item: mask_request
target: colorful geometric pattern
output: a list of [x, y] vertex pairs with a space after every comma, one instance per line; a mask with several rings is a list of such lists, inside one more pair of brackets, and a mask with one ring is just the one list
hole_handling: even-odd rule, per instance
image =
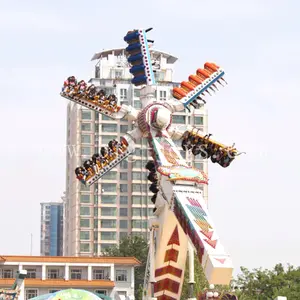
[[170, 274], [176, 277], [181, 278], [182, 272], [182, 270], [170, 265], [163, 267], [156, 270], [155, 273], [155, 277], [159, 277], [168, 274]]
[[172, 261], [177, 262], [179, 253], [176, 249], [168, 249], [165, 254], [165, 257], [164, 262], [167, 262]]
[[157, 137], [156, 140], [159, 142], [160, 146], [160, 150], [169, 163], [173, 165], [174, 164], [178, 164], [183, 159], [172, 149], [174, 149], [174, 145], [169, 141], [165, 138], [162, 137], [162, 138]]
[[167, 245], [169, 245], [167, 246], [175, 244], [179, 246], [180, 246], [179, 237], [178, 228], [177, 224], [176, 226]]
[[180, 180], [196, 182], [200, 184], [208, 184], [208, 178], [206, 174], [202, 171], [189, 166], [181, 165], [177, 164], [172, 166], [168, 166], [162, 165], [158, 167], [157, 171], [161, 174], [167, 176], [168, 176], [170, 181], [175, 181]]
[[154, 286], [154, 293], [157, 293], [163, 291], [168, 291], [172, 293], [177, 294], [179, 290], [180, 284], [180, 283], [175, 281], [168, 278], [166, 278], [156, 282]]

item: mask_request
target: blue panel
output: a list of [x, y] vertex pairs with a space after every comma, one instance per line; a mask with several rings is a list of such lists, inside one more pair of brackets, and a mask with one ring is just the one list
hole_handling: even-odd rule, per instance
[[144, 72], [145, 68], [145, 66], [143, 65], [135, 65], [137, 66], [133, 66], [130, 70], [130, 73], [134, 74], [135, 73], [140, 72]]
[[124, 38], [124, 41], [128, 42], [128, 41], [136, 39], [138, 39], [139, 35], [138, 31], [135, 31], [131, 33], [126, 35]]
[[142, 64], [143, 60], [143, 55], [141, 54], [137, 54], [129, 57], [128, 58], [128, 62], [135, 62], [140, 60]]
[[142, 84], [147, 82], [147, 77], [145, 75], [141, 75], [141, 76], [134, 77], [131, 82], [134, 84]]
[[139, 43], [135, 43], [130, 45], [125, 49], [125, 50], [130, 53], [131, 51], [140, 50], [141, 53], [141, 44]]

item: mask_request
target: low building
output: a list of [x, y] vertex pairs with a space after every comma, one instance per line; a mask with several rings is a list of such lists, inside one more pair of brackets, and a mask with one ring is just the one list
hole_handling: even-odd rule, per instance
[[0, 288], [8, 288], [13, 285], [17, 271], [23, 270], [27, 270], [27, 278], [25, 279], [23, 295], [19, 300], [26, 300], [38, 296], [69, 288], [82, 289], [101, 294], [107, 295], [113, 298], [117, 292], [123, 299], [127, 296], [134, 300], [134, 268], [141, 264], [136, 258], [130, 257], [76, 257], [32, 256], [0, 256]]

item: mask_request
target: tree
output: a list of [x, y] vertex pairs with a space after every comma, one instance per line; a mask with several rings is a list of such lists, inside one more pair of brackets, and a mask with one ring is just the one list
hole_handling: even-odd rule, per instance
[[141, 266], [135, 268], [135, 299], [140, 300], [142, 299], [143, 286], [146, 267], [148, 252], [148, 244], [146, 239], [140, 236], [135, 236], [129, 235], [120, 241], [119, 245], [104, 250], [103, 255], [104, 256], [127, 257], [135, 257], [141, 262]]
[[241, 300], [255, 300], [253, 299], [265, 300], [274, 299], [278, 296], [286, 296], [290, 300], [296, 300], [300, 299], [300, 268], [295, 268], [289, 265], [285, 271], [284, 267], [280, 264], [277, 264], [273, 270], [262, 269], [262, 268], [251, 271], [244, 267], [241, 267], [242, 274], [238, 275], [238, 278], [234, 282], [237, 288], [237, 293], [240, 297]]

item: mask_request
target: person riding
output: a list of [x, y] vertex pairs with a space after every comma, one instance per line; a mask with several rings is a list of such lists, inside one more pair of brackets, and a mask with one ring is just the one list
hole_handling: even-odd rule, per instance
[[95, 101], [96, 92], [96, 88], [94, 84], [93, 84], [89, 86], [88, 86], [86, 90], [86, 95], [88, 99], [88, 100], [93, 101]]
[[79, 97], [81, 97], [85, 95], [85, 93], [87, 85], [85, 81], [84, 80], [80, 80], [82, 81], [79, 81], [77, 86], [78, 86], [77, 92], [78, 92]]
[[88, 172], [83, 168], [81, 167], [77, 167], [75, 170], [76, 178], [81, 181], [81, 182], [85, 184], [86, 177], [88, 176]]
[[101, 167], [100, 155], [97, 153], [92, 156], [93, 165], [94, 163], [94, 168], [97, 174], [99, 172], [102, 166]]
[[83, 165], [85, 169], [89, 172], [89, 175], [93, 176], [95, 172], [93, 166], [93, 162], [90, 158], [89, 160], [85, 161]]
[[69, 93], [70, 90], [76, 86], [77, 82], [77, 81], [75, 77], [76, 76], [71, 76], [67, 78], [64, 82], [63, 89], [62, 87], [62, 92]]

